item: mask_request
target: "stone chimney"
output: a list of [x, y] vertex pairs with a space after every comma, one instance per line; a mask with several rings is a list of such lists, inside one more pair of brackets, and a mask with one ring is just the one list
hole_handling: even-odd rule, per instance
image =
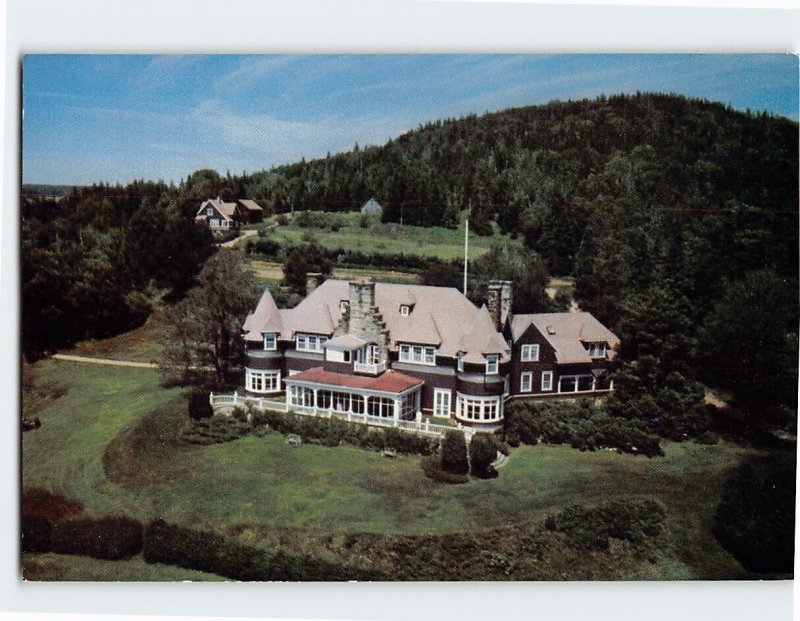
[[505, 280], [492, 280], [487, 284], [488, 294], [487, 305], [489, 313], [494, 323], [498, 330], [502, 330], [511, 313], [513, 295], [512, 282]]
[[377, 344], [381, 350], [382, 359], [385, 359], [388, 352], [388, 331], [384, 320], [375, 302], [375, 282], [370, 279], [360, 279], [349, 282], [349, 289], [348, 333], [369, 342]]
[[307, 272], [306, 277], [306, 296], [310, 295], [322, 282], [322, 273], [314, 272]]

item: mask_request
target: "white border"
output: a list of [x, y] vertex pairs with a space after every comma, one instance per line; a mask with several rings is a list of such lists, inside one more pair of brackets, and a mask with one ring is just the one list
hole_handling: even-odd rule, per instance
[[438, 52], [797, 52], [800, 41], [800, 15], [797, 11], [619, 6], [534, 5], [522, 3], [436, 2], [375, 0], [274, 2], [235, 0], [211, 4], [187, 0], [120, 2], [104, 0], [8, 0], [5, 63], [5, 139], [0, 240], [0, 302], [3, 360], [0, 391], [5, 397], [0, 433], [3, 442], [0, 499], [0, 609], [14, 611], [219, 616], [277, 616], [289, 618], [417, 619], [458, 617], [461, 621], [491, 617], [613, 620], [646, 618], [651, 621], [682, 619], [788, 619], [791, 614], [791, 583], [561, 583], [313, 585], [289, 584], [22, 584], [17, 577], [18, 434], [14, 410], [18, 388], [17, 356], [18, 326], [18, 239], [19, 94], [21, 55], [27, 52]]

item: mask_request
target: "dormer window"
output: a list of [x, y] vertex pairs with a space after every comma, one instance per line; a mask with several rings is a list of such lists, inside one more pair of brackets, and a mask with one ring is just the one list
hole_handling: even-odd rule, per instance
[[460, 373], [464, 371], [464, 360], [465, 352], [461, 351], [460, 350], [457, 354], [457, 369]]
[[410, 313], [410, 306], [408, 305], [401, 305], [400, 308], [400, 315], [403, 316], [408, 316]]
[[349, 310], [349, 301], [347, 300], [341, 300], [340, 303], [340, 311], [344, 314], [348, 312]]
[[265, 333], [263, 343], [263, 349], [267, 351], [273, 351], [277, 349], [277, 337], [276, 333]]
[[431, 346], [427, 346], [407, 344], [403, 343], [398, 345], [398, 360], [401, 362], [408, 362], [433, 366], [435, 365], [435, 354], [436, 348]]
[[592, 342], [587, 344], [587, 348], [590, 358], [606, 358], [606, 342]]
[[208, 216], [213, 216], [214, 212], [213, 208], [212, 207], [208, 207], [206, 212]]
[[498, 374], [499, 360], [499, 356], [496, 354], [491, 354], [486, 356], [486, 374], [491, 375]]

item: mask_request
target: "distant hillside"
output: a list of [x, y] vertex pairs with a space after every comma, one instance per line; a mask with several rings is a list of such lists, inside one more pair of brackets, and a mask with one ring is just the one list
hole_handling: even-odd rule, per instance
[[21, 194], [24, 199], [33, 200], [56, 200], [65, 197], [74, 189], [81, 186], [65, 185], [41, 184], [23, 184], [21, 190]]
[[660, 94], [639, 94], [517, 108], [489, 114], [432, 122], [382, 145], [280, 167], [248, 176], [246, 183], [248, 195], [275, 201], [277, 211], [291, 207], [351, 210], [373, 196], [386, 207], [383, 220], [396, 221], [419, 225], [454, 224], [459, 210], [473, 207], [473, 221], [479, 226], [488, 218], [496, 218], [504, 231], [518, 231], [545, 256], [555, 273], [571, 273], [589, 212], [630, 203], [683, 213], [701, 207], [709, 211], [733, 202], [777, 213], [796, 210], [798, 124], [781, 117], [740, 112], [718, 103]]

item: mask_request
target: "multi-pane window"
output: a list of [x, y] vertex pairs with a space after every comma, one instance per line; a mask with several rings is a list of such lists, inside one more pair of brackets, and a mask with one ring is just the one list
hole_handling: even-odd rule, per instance
[[605, 358], [606, 352], [606, 342], [592, 342], [588, 344], [588, 351], [590, 358]]
[[343, 314], [347, 312], [349, 309], [349, 301], [347, 300], [341, 300], [340, 303], [340, 310]]
[[539, 361], [539, 344], [525, 344], [521, 346], [521, 361]]
[[501, 397], [470, 397], [459, 395], [458, 400], [457, 416], [460, 418], [473, 421], [496, 422], [501, 417], [501, 407], [500, 403]]
[[400, 312], [401, 316], [408, 316], [410, 312], [410, 307], [407, 305], [401, 305], [400, 308]]
[[520, 392], [531, 392], [532, 388], [532, 372], [525, 372], [520, 375]]
[[450, 415], [451, 391], [447, 389], [434, 388], [434, 416], [449, 417]]
[[541, 378], [541, 391], [552, 391], [553, 375], [553, 371], [543, 371]]
[[276, 350], [277, 344], [277, 337], [276, 333], [264, 333], [264, 339], [263, 346], [264, 350]]
[[465, 352], [458, 352], [457, 355], [457, 369], [460, 373], [464, 371], [464, 360]]
[[491, 354], [486, 356], [486, 374], [489, 375], [498, 373], [498, 366], [499, 356], [496, 354]]
[[398, 357], [400, 362], [411, 362], [420, 364], [435, 365], [435, 347], [404, 344], [400, 344], [398, 349], [399, 353]]
[[280, 391], [280, 370], [274, 370], [264, 371], [247, 369], [246, 374], [246, 390], [258, 393], [270, 393]]
[[296, 337], [296, 349], [299, 351], [313, 351], [318, 352], [323, 350], [324, 344], [328, 341], [327, 336], [311, 334], [299, 333]]

